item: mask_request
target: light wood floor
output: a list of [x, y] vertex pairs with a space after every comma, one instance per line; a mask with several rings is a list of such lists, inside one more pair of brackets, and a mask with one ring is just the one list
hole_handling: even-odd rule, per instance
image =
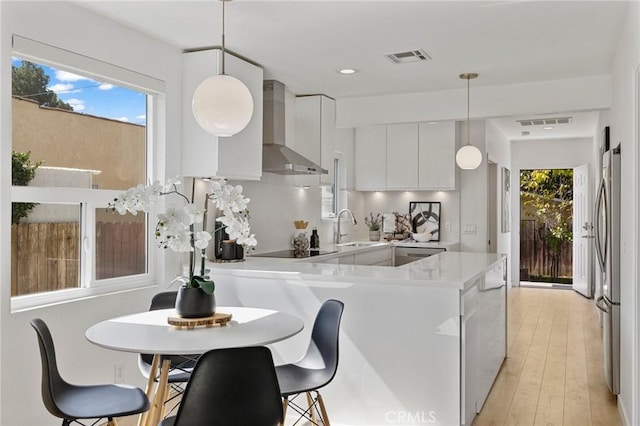
[[[615, 399], [609, 392], [604, 381], [603, 370], [601, 334], [596, 311], [592, 300], [588, 300], [571, 290], [528, 288], [514, 288], [509, 292], [508, 311], [508, 355], [480, 414], [476, 418], [472, 426], [503, 425], [507, 426], [526, 425], [563, 426], [616, 426], [622, 424], [618, 413]], [[136, 417], [119, 419], [119, 426], [132, 426], [136, 424]]]
[[617, 409], [615, 397], [610, 394], [604, 381], [603, 370], [601, 333], [596, 310], [592, 301], [584, 298], [572, 290], [525, 288], [514, 288], [509, 292], [508, 309], [508, 356], [481, 411], [472, 426], [501, 425], [553, 425], [580, 426], [593, 425], [614, 426], [622, 424]]

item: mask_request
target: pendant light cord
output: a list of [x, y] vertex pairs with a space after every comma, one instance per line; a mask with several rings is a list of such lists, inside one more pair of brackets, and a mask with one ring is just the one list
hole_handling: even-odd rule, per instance
[[470, 80], [471, 79], [467, 78], [467, 145], [470, 145]]
[[221, 0], [222, 6], [222, 62], [222, 75], [225, 75], [225, 22], [225, 1], [227, 0]]

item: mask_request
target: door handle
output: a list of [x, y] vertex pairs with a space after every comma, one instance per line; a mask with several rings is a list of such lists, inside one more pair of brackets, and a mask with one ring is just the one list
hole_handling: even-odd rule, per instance
[[609, 311], [606, 306], [602, 306], [601, 303], [604, 299], [604, 296], [601, 296], [596, 299], [595, 304], [597, 308], [605, 313], [609, 314]]
[[[605, 180], [602, 178], [598, 191], [596, 202], [594, 215], [595, 217], [595, 245], [598, 262], [600, 264], [601, 270], [604, 270], [606, 254], [602, 249], [606, 250], [606, 242], [603, 247], [600, 234], [603, 230], [599, 229], [601, 225], [600, 218], [603, 200], [605, 204], [604, 208], [606, 209], [605, 188]], [[608, 220], [606, 217], [606, 211], [605, 212], [605, 233]], [[605, 234], [605, 242], [607, 237]]]
[[582, 238], [591, 239], [595, 238], [594, 236], [590, 235], [584, 235], [580, 237]]

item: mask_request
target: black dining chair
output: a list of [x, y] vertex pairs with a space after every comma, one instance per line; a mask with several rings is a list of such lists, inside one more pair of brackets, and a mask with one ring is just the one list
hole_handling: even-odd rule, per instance
[[62, 425], [66, 426], [81, 419], [98, 419], [107, 418], [109, 426], [116, 425], [114, 418], [124, 416], [139, 414], [148, 410], [150, 402], [142, 389], [128, 386], [110, 384], [90, 385], [76, 385], [66, 382], [60, 375], [57, 364], [54, 343], [49, 328], [42, 319], [37, 318], [30, 321], [37, 334], [40, 351], [42, 368], [42, 382], [41, 389], [44, 405], [51, 414], [62, 419]]
[[213, 425], [236, 426], [274, 426], [283, 424], [283, 416], [281, 396], [270, 349], [264, 347], [243, 347], [211, 350], [202, 355], [198, 361], [188, 382], [179, 407], [176, 416], [164, 419], [158, 426], [208, 426]]
[[[169, 396], [168, 400], [164, 402], [165, 407], [172, 401], [178, 398], [184, 391], [184, 385], [188, 380], [200, 354], [186, 355], [161, 355], [161, 361], [170, 360], [170, 371], [168, 377], [168, 383], [174, 393], [170, 394], [167, 392]], [[167, 291], [158, 293], [152, 298], [149, 311], [174, 308], [177, 295], [177, 291]], [[154, 354], [140, 354], [138, 358], [138, 363], [139, 369], [144, 377], [148, 379], [151, 373]], [[175, 405], [168, 411], [170, 412], [175, 409]], [[158, 376], [153, 379], [158, 381]]]
[[[298, 362], [276, 366], [276, 371], [283, 399], [283, 411], [285, 415], [289, 406], [301, 416], [296, 422], [305, 417], [315, 425], [330, 425], [325, 405], [319, 390], [331, 382], [335, 376], [338, 367], [339, 347], [339, 331], [344, 305], [341, 301], [331, 299], [324, 302], [320, 308], [314, 321], [310, 342], [305, 355]], [[306, 394], [307, 409], [295, 400], [302, 394]]]

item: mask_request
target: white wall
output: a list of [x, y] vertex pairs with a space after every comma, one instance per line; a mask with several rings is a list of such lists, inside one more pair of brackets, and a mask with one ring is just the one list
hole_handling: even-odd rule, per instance
[[[137, 369], [136, 355], [101, 349], [87, 342], [83, 334], [89, 326], [105, 318], [147, 309], [151, 295], [157, 291], [157, 286], [19, 312], [10, 313], [10, 236], [5, 234], [10, 228], [9, 209], [0, 209], [0, 369], [0, 425], [38, 425], [59, 423], [45, 411], [40, 394], [40, 363], [36, 337], [28, 323], [31, 318], [42, 317], [50, 326], [58, 349], [61, 372], [71, 381], [80, 383], [113, 382], [115, 363], [125, 363], [125, 381], [142, 387], [145, 383]], [[11, 36], [15, 34], [118, 66], [165, 81], [167, 95], [161, 100], [155, 121], [159, 123], [158, 143], [153, 152], [155, 162], [165, 165], [165, 158], [175, 159], [159, 171], [159, 178], [179, 174], [180, 141], [180, 93], [181, 87], [180, 68], [181, 54], [179, 50], [65, 2], [0, 2], [0, 141], [1, 158], [8, 160], [11, 148]], [[0, 166], [0, 199], [4, 207], [10, 203], [10, 170], [4, 160]], [[173, 259], [158, 271], [159, 281], [164, 282], [164, 276], [179, 272], [177, 261]], [[165, 147], [165, 140], [172, 142]]]
[[[524, 114], [544, 114], [554, 111], [594, 110], [608, 108], [611, 103], [611, 76], [592, 76], [581, 78], [498, 86], [471, 86], [471, 119], [510, 116]], [[341, 127], [354, 127], [376, 124], [466, 119], [462, 106], [466, 104], [467, 91], [461, 79], [461, 88], [456, 90], [448, 90], [338, 99], [336, 103], [336, 126]]]
[[[383, 191], [379, 192], [362, 192], [364, 203], [361, 214], [357, 216], [359, 224], [356, 234], [356, 238], [360, 240], [368, 240], [368, 229], [364, 222], [364, 217], [369, 215], [371, 211], [374, 216], [378, 213], [386, 213], [397, 212], [403, 214], [409, 213], [409, 203], [413, 201], [440, 202], [441, 206], [440, 231], [440, 241], [459, 241], [459, 225], [460, 195], [459, 191]], [[450, 231], [446, 230], [446, 223], [450, 223]]]
[[[477, 147], [483, 154], [483, 160], [480, 166], [474, 170], [462, 170], [457, 167], [457, 180], [460, 191], [460, 251], [466, 251], [485, 252], [487, 248], [487, 173], [485, 120], [471, 120], [471, 143]], [[457, 146], [462, 146], [467, 143], [466, 138], [466, 122], [456, 122], [458, 128], [456, 132], [458, 136]], [[475, 233], [464, 233], [465, 226], [475, 226]]]
[[[493, 207], [496, 211], [498, 233], [497, 250], [498, 253], [504, 253], [508, 255], [507, 264], [507, 283], [511, 286], [513, 273], [512, 266], [511, 243], [511, 232], [504, 233], [501, 231], [502, 197], [502, 184], [501, 173], [503, 166], [511, 171], [511, 145], [510, 140], [497, 129], [489, 120], [486, 125], [486, 145], [488, 158], [497, 165], [497, 171], [498, 177], [495, 190], [497, 195], [497, 205]], [[511, 192], [516, 191], [519, 185], [513, 182], [514, 175], [512, 170], [511, 177]], [[513, 216], [511, 213], [511, 230], [514, 226]], [[509, 209], [512, 214], [514, 207], [513, 203]]]
[[318, 227], [321, 245], [332, 241], [334, 221], [321, 221], [321, 204], [320, 187], [312, 186], [307, 189], [295, 185], [295, 176], [286, 176], [264, 173], [261, 182], [229, 182], [235, 184], [241, 184], [244, 189], [244, 194], [251, 200], [249, 206], [251, 231], [255, 233], [258, 244], [255, 252], [266, 252], [291, 248], [291, 242], [295, 220], [303, 220], [308, 221], [308, 237], [313, 227]]
[[640, 207], [638, 201], [639, 176], [637, 171], [640, 164], [638, 156], [638, 113], [638, 97], [640, 93], [637, 77], [640, 61], [640, 6], [638, 2], [630, 2], [625, 26], [617, 49], [612, 72], [613, 90], [612, 105], [609, 118], [612, 147], [621, 142], [622, 177], [621, 198], [621, 354], [621, 390], [618, 401], [619, 405], [627, 424], [636, 425], [640, 422], [638, 383], [638, 317], [639, 295], [637, 290], [639, 269], [638, 262], [638, 220]]

